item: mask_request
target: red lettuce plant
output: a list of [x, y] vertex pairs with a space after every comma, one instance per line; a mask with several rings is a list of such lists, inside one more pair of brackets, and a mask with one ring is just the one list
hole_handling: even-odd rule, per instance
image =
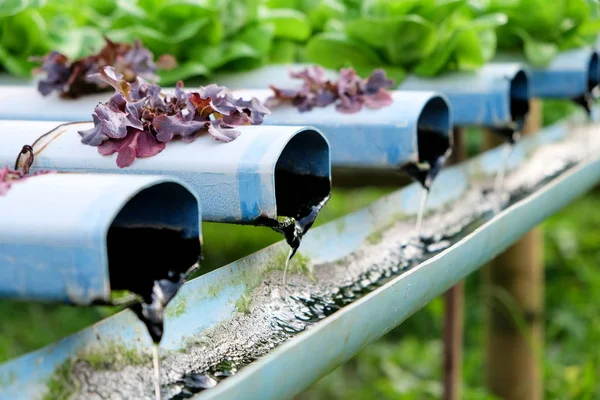
[[109, 85], [90, 76], [97, 73], [105, 66], [113, 66], [118, 73], [123, 75], [125, 80], [132, 82], [139, 76], [146, 79], [156, 81], [158, 78], [155, 73], [158, 68], [170, 69], [176, 65], [174, 58], [168, 55], [161, 56], [156, 64], [153, 60], [153, 54], [138, 41], [133, 44], [113, 42], [106, 38], [106, 46], [97, 53], [74, 61], [69, 60], [64, 54], [54, 51], [41, 58], [33, 59], [42, 63], [41, 70], [46, 73], [46, 77], [38, 82], [38, 91], [45, 96], [56, 90], [64, 98], [76, 98], [82, 95], [111, 90]]
[[280, 89], [271, 84], [270, 88], [274, 91], [274, 95], [266, 100], [266, 106], [271, 108], [283, 102], [290, 102], [301, 112], [309, 111], [315, 107], [324, 107], [335, 103], [337, 111], [345, 113], [355, 113], [361, 110], [363, 106], [374, 109], [389, 106], [392, 102], [391, 94], [386, 90], [394, 86], [394, 81], [386, 78], [385, 70], [377, 69], [366, 79], [360, 78], [352, 68], [342, 69], [336, 82], [325, 79], [324, 69], [315, 65], [299, 72], [290, 72], [290, 77], [303, 80], [303, 85], [296, 89]]
[[18, 170], [13, 170], [6, 166], [0, 170], [0, 195], [6, 194], [9, 190], [14, 182], [17, 182], [33, 176], [51, 173], [57, 172], [52, 170], [44, 171], [37, 171], [31, 174], [25, 174]]
[[108, 155], [118, 153], [117, 164], [121, 168], [131, 165], [136, 158], [150, 157], [160, 153], [168, 142], [178, 137], [187, 142], [192, 142], [200, 135], [209, 133], [216, 141], [227, 143], [238, 137], [239, 132], [231, 128], [235, 126], [261, 124], [265, 115], [270, 112], [256, 98], [246, 101], [240, 98], [236, 99], [223, 87], [213, 84], [201, 88], [196, 92], [185, 92], [181, 81], [176, 85], [175, 92], [169, 95], [163, 93], [158, 85], [148, 83], [139, 76], [132, 82], [128, 81], [112, 67], [103, 67], [96, 77], [113, 87], [116, 91], [108, 102], [99, 104], [92, 114], [94, 125], [91, 129], [79, 132], [82, 137], [82, 143], [98, 147], [99, 154]]

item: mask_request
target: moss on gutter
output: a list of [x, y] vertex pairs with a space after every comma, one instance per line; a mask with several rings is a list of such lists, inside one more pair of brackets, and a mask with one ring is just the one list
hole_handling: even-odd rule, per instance
[[183, 296], [181, 293], [173, 299], [167, 306], [165, 310], [165, 316], [170, 319], [179, 317], [186, 312], [188, 299], [187, 296]]
[[371, 234], [366, 237], [366, 241], [370, 244], [374, 245], [379, 243], [382, 241], [384, 233], [391, 229], [395, 225], [399, 222], [408, 218], [407, 214], [400, 212], [392, 215], [388, 222], [378, 229], [374, 230]]
[[238, 312], [246, 314], [250, 314], [250, 307], [252, 300], [250, 296], [246, 294], [242, 294], [242, 296], [235, 302], [235, 306]]
[[15, 372], [11, 371], [7, 374], [0, 374], [0, 388], [5, 388], [10, 386], [17, 382], [17, 376]]
[[69, 399], [73, 397], [74, 394], [78, 392], [80, 384], [72, 373], [73, 359], [67, 359], [56, 368], [46, 385], [47, 387], [47, 392], [43, 395], [43, 400]]
[[148, 353], [143, 353], [134, 348], [128, 348], [122, 345], [112, 343], [99, 349], [95, 349], [81, 354], [78, 357], [79, 360], [87, 362], [94, 370], [118, 370], [123, 368], [128, 365], [143, 365], [151, 362], [151, 355]]

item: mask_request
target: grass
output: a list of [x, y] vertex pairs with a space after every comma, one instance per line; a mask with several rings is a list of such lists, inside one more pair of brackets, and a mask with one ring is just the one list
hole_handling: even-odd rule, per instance
[[[600, 337], [600, 309], [595, 302], [600, 296], [600, 214], [598, 210], [600, 193], [593, 192], [574, 203], [544, 223], [546, 279], [545, 345], [543, 362], [545, 399], [600, 399], [600, 351], [596, 350]], [[441, 339], [443, 306], [441, 299], [436, 299], [400, 326], [375, 343], [367, 347], [352, 360], [336, 370], [298, 397], [302, 400], [339, 399], [438, 399], [441, 392]], [[78, 309], [67, 306], [0, 301], [0, 362], [55, 341], [115, 312], [109, 307]], [[258, 250], [281, 239], [279, 235], [264, 228], [204, 223], [203, 228], [205, 243], [205, 261], [202, 272], [217, 268]], [[463, 399], [492, 400], [483, 385], [483, 313], [478, 274], [473, 274], [466, 282], [464, 369]], [[349, 190], [336, 189], [330, 201], [317, 221], [318, 225], [365, 206], [386, 192], [375, 187]], [[50, 394], [58, 399], [73, 389], [73, 382], [59, 372], [51, 381]], [[547, 102], [545, 106], [545, 123], [553, 123], [573, 108], [563, 102]], [[470, 153], [477, 151], [481, 134], [468, 134]], [[168, 312], [176, 315], [185, 311], [185, 304], [174, 303]], [[247, 311], [250, 304], [243, 297], [235, 304], [241, 312]]]

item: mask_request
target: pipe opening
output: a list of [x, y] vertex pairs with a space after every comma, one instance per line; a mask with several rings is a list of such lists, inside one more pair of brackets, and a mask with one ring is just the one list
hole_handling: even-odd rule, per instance
[[277, 215], [296, 218], [305, 211], [306, 206], [317, 200], [321, 201], [331, 193], [331, 183], [329, 169], [329, 145], [320, 133], [314, 130], [308, 129], [297, 134], [289, 141], [279, 157], [275, 169], [275, 183]]
[[418, 164], [413, 163], [404, 167], [404, 171], [420, 183], [423, 187], [428, 188], [450, 154], [451, 146], [451, 139], [449, 134], [451, 129], [450, 111], [447, 102], [441, 97], [437, 96], [431, 98], [424, 106], [419, 116], [417, 123], [417, 134]]
[[171, 279], [174, 274], [183, 274], [201, 258], [200, 219], [197, 200], [187, 189], [177, 183], [165, 182], [143, 190], [133, 197], [120, 211], [109, 228], [107, 236], [107, 245], [109, 272], [111, 290], [127, 290], [141, 295], [146, 303], [151, 301], [154, 280]]
[[277, 220], [274, 229], [281, 232], [292, 249], [297, 249], [304, 233], [309, 230], [321, 209], [329, 198], [331, 190], [329, 145], [326, 140], [317, 130], [307, 129], [298, 133], [287, 143], [278, 160], [275, 169], [275, 191], [277, 211]]
[[529, 81], [527, 75], [523, 70], [519, 70], [511, 80], [510, 83], [510, 109], [511, 117], [516, 126], [515, 127], [515, 131], [520, 131], [524, 126], [527, 115], [529, 112], [529, 106], [530, 96]]

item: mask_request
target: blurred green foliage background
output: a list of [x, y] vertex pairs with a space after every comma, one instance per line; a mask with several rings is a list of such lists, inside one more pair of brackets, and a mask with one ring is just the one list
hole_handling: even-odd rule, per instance
[[114, 41], [131, 42], [138, 38], [157, 56], [170, 52], [180, 64], [175, 70], [161, 71], [161, 84], [170, 84], [193, 77], [209, 76], [218, 71], [246, 70], [272, 63], [312, 62], [334, 69], [351, 66], [365, 76], [374, 68], [384, 67], [389, 75], [400, 82], [408, 71], [423, 76], [433, 76], [451, 70], [476, 70], [493, 58], [497, 50], [520, 52], [534, 65], [547, 65], [558, 51], [594, 44], [600, 30], [599, 3], [594, 0], [252, 0], [0, 0], [0, 66], [12, 74], [27, 77], [36, 64], [30, 61], [30, 56], [40, 56], [51, 50], [57, 50], [72, 58], [87, 55], [102, 48], [104, 34]]

